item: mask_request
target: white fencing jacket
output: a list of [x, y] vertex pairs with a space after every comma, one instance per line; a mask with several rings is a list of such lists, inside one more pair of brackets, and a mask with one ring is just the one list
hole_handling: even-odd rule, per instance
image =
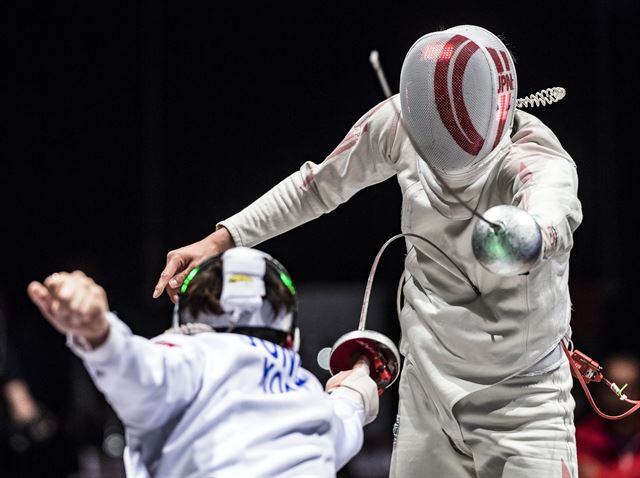
[[150, 340], [132, 334], [129, 328], [114, 315], [109, 314], [111, 329], [107, 341], [97, 349], [88, 351], [71, 338], [70, 346], [83, 360], [96, 385], [104, 394], [125, 425], [126, 433], [125, 467], [128, 477], [186, 478], [191, 477], [270, 477], [291, 476], [330, 477], [360, 450], [363, 441], [364, 407], [357, 393], [341, 386], [329, 396], [313, 375], [301, 367], [299, 355], [267, 341], [233, 333], [203, 333], [195, 335], [164, 334]]
[[[418, 165], [419, 157], [399, 120], [399, 100], [397, 95], [375, 107], [358, 121], [334, 151], [319, 165], [309, 162], [239, 213], [218, 224], [229, 230], [237, 246], [252, 246], [304, 223], [332, 210], [363, 188], [396, 176], [403, 195], [401, 230], [422, 235], [434, 242], [465, 271], [482, 293], [479, 297], [438, 251], [419, 240], [407, 239], [405, 303], [400, 319], [403, 335], [401, 350], [417, 367], [428, 387], [446, 407], [451, 407], [464, 396], [528, 369], [555, 350], [562, 336], [569, 333], [570, 303], [568, 284], [569, 253], [573, 243], [572, 233], [582, 220], [581, 205], [577, 197], [578, 182], [575, 164], [548, 127], [535, 117], [522, 111], [516, 112], [513, 130], [492, 156], [470, 172], [447, 176], [446, 181], [469, 205], [481, 212], [499, 204], [510, 204], [523, 208], [535, 217], [543, 232], [546, 244], [544, 261], [527, 275], [500, 277], [483, 269], [475, 259], [471, 247], [471, 235], [476, 220], [432, 176], [419, 176]], [[354, 236], [346, 245], [363, 238]]]

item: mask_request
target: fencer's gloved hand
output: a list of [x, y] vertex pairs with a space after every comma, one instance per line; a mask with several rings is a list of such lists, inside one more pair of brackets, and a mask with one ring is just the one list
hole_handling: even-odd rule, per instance
[[214, 233], [195, 243], [170, 251], [167, 255], [167, 262], [154, 289], [153, 298], [158, 298], [165, 289], [173, 303], [177, 303], [178, 292], [189, 272], [196, 266], [204, 260], [208, 258], [222, 253], [235, 245], [230, 233], [226, 228], [220, 227]]
[[79, 270], [71, 273], [63, 272], [53, 274], [46, 278], [43, 284], [35, 281], [30, 283], [28, 287], [28, 295], [48, 321], [59, 331], [86, 340], [91, 348], [99, 347], [107, 339], [109, 332], [109, 323], [107, 319], [108, 305], [105, 290]]
[[370, 423], [377, 417], [379, 408], [379, 402], [378, 389], [376, 384], [370, 377], [369, 363], [366, 357], [362, 356], [354, 365], [352, 369], [347, 371], [343, 371], [331, 377], [324, 388], [329, 394], [339, 389], [350, 394], [360, 400], [364, 406], [365, 418], [365, 425]]
[[542, 245], [540, 255], [536, 265], [540, 263], [544, 260], [548, 259], [553, 255], [555, 246], [557, 241], [556, 240], [557, 234], [554, 228], [546, 228], [542, 226], [539, 220], [536, 216], [532, 216], [538, 225], [541, 234], [542, 240]]

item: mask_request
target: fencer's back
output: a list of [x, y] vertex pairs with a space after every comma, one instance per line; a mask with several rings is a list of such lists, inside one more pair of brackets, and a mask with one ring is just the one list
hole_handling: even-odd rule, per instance
[[140, 470], [141, 465], [147, 468], [150, 476], [307, 476], [331, 476], [335, 474], [334, 444], [330, 436], [332, 410], [321, 385], [311, 373], [301, 367], [299, 355], [268, 341], [238, 334], [216, 333], [203, 333], [192, 336], [165, 334], [153, 339], [158, 346], [194, 348], [197, 356], [203, 361], [204, 371], [198, 393], [184, 410], [158, 429], [143, 432], [132, 429], [127, 430], [128, 451], [124, 461]]

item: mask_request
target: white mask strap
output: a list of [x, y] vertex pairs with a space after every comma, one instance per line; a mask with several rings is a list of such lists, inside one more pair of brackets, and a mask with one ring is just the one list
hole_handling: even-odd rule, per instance
[[266, 293], [264, 279], [266, 269], [265, 254], [253, 249], [241, 247], [236, 247], [225, 252], [222, 257], [222, 267], [223, 283], [220, 304], [223, 310], [231, 316], [232, 327], [236, 325], [240, 319], [254, 314], [263, 305], [263, 297]]

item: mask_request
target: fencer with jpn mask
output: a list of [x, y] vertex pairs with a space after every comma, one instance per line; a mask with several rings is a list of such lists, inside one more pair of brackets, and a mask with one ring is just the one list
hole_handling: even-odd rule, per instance
[[377, 385], [369, 376], [367, 359], [358, 361], [352, 369], [332, 377], [325, 392], [316, 378], [301, 366], [297, 348], [295, 288], [286, 270], [266, 253], [238, 246], [208, 260], [185, 279], [174, 327], [150, 340], [137, 336], [109, 310], [105, 291], [82, 272], [52, 274], [43, 283], [31, 282], [27, 293], [48, 321], [59, 331], [67, 334], [69, 347], [83, 360], [90, 375], [124, 423], [126, 432], [125, 468], [128, 477], [221, 477], [332, 476], [361, 449], [363, 441], [363, 425], [375, 419], [378, 411]]
[[[407, 238], [405, 302], [400, 319], [402, 334], [400, 348], [405, 360], [400, 382], [397, 432], [390, 473], [392, 477], [577, 477], [571, 372], [559, 344], [570, 332], [570, 302], [568, 286], [568, 267], [574, 232], [582, 220], [576, 165], [552, 131], [534, 116], [516, 108], [518, 82], [513, 58], [499, 37], [480, 27], [465, 25], [423, 35], [410, 49], [401, 68], [400, 93], [374, 107], [358, 120], [340, 144], [319, 164], [308, 162], [242, 211], [218, 224], [214, 233], [198, 242], [170, 252], [154, 294], [157, 298], [165, 288], [174, 301], [179, 283], [202, 258], [235, 245], [252, 246], [335, 209], [360, 190], [395, 176], [403, 194], [401, 230], [433, 240], [446, 256], [423, 241]], [[512, 205], [526, 212], [535, 220], [542, 238], [542, 253], [524, 274], [504, 276], [489, 272], [474, 259], [471, 234], [478, 219], [468, 209], [481, 214], [498, 205]], [[455, 261], [475, 287], [462, 280], [449, 260]]]

